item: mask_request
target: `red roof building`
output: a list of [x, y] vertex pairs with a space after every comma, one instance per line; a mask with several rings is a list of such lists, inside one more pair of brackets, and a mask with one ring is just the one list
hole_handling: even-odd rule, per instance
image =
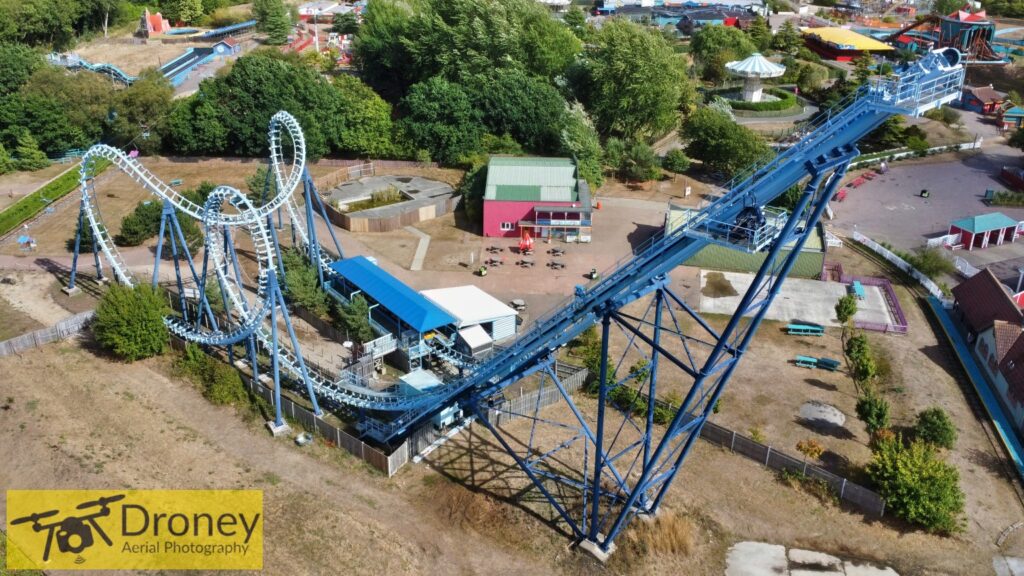
[[1013, 324], [1019, 327], [1024, 323], [1024, 315], [1014, 301], [1009, 291], [995, 276], [988, 268], [961, 283], [951, 290], [955, 300], [954, 310], [959, 312], [962, 321], [973, 336], [991, 328], [995, 321], [999, 320]]

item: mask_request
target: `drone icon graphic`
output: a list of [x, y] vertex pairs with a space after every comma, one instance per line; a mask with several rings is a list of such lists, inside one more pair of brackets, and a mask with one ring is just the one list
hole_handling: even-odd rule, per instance
[[109, 504], [125, 499], [125, 494], [120, 494], [101, 498], [79, 504], [75, 510], [83, 510], [99, 507], [99, 509], [80, 516], [69, 516], [51, 523], [42, 523], [46, 519], [59, 515], [60, 510], [52, 510], [33, 514], [12, 520], [10, 525], [16, 525], [31, 522], [34, 532], [48, 531], [42, 562], [48, 562], [53, 541], [56, 536], [58, 550], [63, 553], [77, 554], [90, 547], [95, 543], [93, 535], [94, 530], [108, 546], [113, 546], [112, 541], [95, 520], [110, 515]]

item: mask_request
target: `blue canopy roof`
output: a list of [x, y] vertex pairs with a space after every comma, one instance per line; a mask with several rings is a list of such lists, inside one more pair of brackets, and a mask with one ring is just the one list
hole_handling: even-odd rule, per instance
[[404, 323], [422, 333], [449, 324], [454, 324], [456, 319], [436, 305], [363, 256], [357, 256], [333, 263], [330, 267], [365, 294], [395, 315]]
[[977, 234], [1000, 229], [1016, 227], [1019, 222], [999, 212], [984, 214], [952, 221], [952, 225], [973, 234]]

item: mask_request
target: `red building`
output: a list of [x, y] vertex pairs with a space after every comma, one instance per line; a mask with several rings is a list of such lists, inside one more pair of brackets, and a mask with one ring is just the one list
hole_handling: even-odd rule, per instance
[[590, 242], [592, 203], [588, 183], [578, 177], [577, 168], [571, 159], [562, 158], [492, 156], [489, 161], [485, 189], [483, 213], [483, 233], [489, 237], [519, 237], [528, 232], [533, 238], [559, 238], [572, 242]]
[[951, 223], [948, 235], [960, 235], [960, 241], [955, 243], [964, 247], [968, 250], [975, 248], [986, 248], [991, 245], [1000, 245], [1006, 242], [1013, 242], [1020, 233], [1021, 223], [1001, 213], [997, 212], [955, 220]]

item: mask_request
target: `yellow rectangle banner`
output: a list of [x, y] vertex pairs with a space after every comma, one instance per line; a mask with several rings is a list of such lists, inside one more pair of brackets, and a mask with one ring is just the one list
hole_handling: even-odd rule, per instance
[[258, 570], [263, 568], [263, 493], [259, 490], [7, 490], [7, 568], [11, 570], [28, 569], [58, 570], [65, 569], [204, 569]]

